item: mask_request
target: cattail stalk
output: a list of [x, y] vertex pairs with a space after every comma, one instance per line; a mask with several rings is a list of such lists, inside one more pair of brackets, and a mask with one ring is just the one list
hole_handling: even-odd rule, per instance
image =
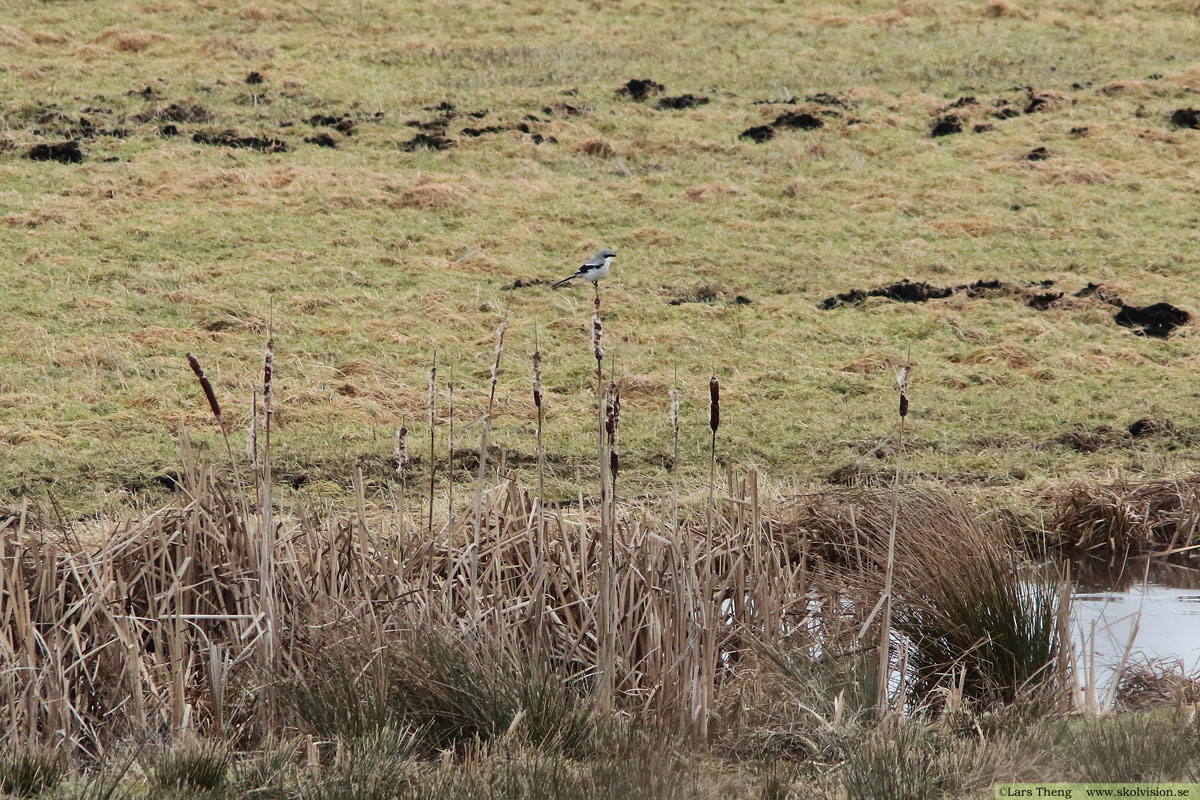
[[675, 540], [678, 541], [678, 531], [679, 527], [678, 514], [678, 473], [679, 451], [679, 397], [677, 367], [676, 362], [675, 373], [675, 387], [669, 391], [670, 408], [669, 416], [673, 439], [673, 453], [671, 470], [672, 478], [672, 528]]
[[599, 712], [606, 713], [612, 708], [615, 692], [615, 646], [610, 645], [613, 637], [615, 623], [613, 617], [613, 561], [612, 557], [613, 533], [608, 500], [608, 478], [609, 456], [606, 444], [606, 395], [603, 377], [603, 331], [599, 287], [596, 282], [592, 328], [593, 353], [596, 361], [598, 458], [600, 501], [600, 551], [602, 555], [597, 634], [599, 641], [599, 668], [601, 672], [601, 683], [597, 701]]
[[396, 472], [401, 485], [400, 506], [400, 531], [402, 540], [405, 533], [405, 503], [407, 475], [409, 460], [407, 445], [407, 438], [408, 430], [406, 424], [402, 424], [397, 430], [394, 454], [396, 461]]
[[883, 595], [883, 612], [880, 635], [877, 683], [877, 709], [880, 717], [889, 710], [888, 681], [890, 674], [890, 645], [895, 544], [898, 525], [898, 512], [905, 423], [909, 407], [907, 393], [910, 383], [911, 363], [905, 365], [897, 372], [896, 381], [899, 392], [899, 417], [897, 451], [892, 500], [892, 510]]
[[447, 384], [448, 396], [448, 410], [449, 420], [448, 443], [448, 514], [447, 531], [451, 530], [453, 526], [454, 488], [454, 394], [453, 365], [450, 365], [449, 380]]
[[710, 396], [709, 423], [711, 432], [710, 461], [709, 507], [707, 531], [707, 538], [708, 560], [711, 565], [713, 539], [712, 524], [715, 483], [716, 440], [720, 422], [720, 386], [718, 377], [713, 374], [710, 378], [709, 388]]
[[238, 489], [239, 495], [242, 495], [243, 514], [245, 517], [245, 501], [240, 474], [233, 453], [218, 401], [211, 383], [205, 374], [197, 358], [192, 353], [186, 353], [186, 359], [191, 369], [198, 379], [209, 406], [224, 440], [229, 460]]
[[250, 416], [246, 433], [246, 458], [252, 470], [257, 469], [258, 459], [258, 396], [257, 389], [252, 389], [252, 412]]
[[428, 536], [431, 544], [433, 535], [434, 494], [436, 470], [435, 435], [436, 417], [435, 419], [437, 392], [437, 353], [435, 348], [433, 354], [429, 377], [428, 400], [429, 440], [430, 463], [429, 482], [428, 523]]
[[543, 622], [545, 618], [545, 602], [546, 556], [544, 511], [545, 503], [545, 469], [543, 435], [542, 359], [538, 339], [538, 332], [535, 325], [535, 348], [532, 358], [532, 394], [537, 416], [538, 493], [537, 529], [535, 543], [536, 550], [533, 561], [536, 566], [536, 577], [535, 586], [536, 602], [532, 610], [535, 622], [535, 634], [539, 643], [543, 642]]
[[710, 394], [709, 423], [711, 434], [710, 457], [710, 475], [702, 599], [704, 604], [702, 618], [702, 692], [698, 708], [697, 733], [702, 739], [708, 736], [709, 713], [716, 682], [716, 631], [720, 610], [720, 600], [714, 593], [713, 558], [714, 543], [713, 539], [716, 445], [716, 439], [720, 421], [720, 389], [719, 380], [714, 373], [710, 378], [709, 388]]
[[[276, 674], [280, 635], [275, 613], [275, 527], [273, 519], [272, 469], [271, 462], [271, 421], [273, 413], [273, 368], [274, 354], [273, 323], [272, 319], [264, 352], [263, 369], [263, 393], [264, 439], [262, 458], [260, 551], [259, 562], [259, 595], [260, 613], [264, 614], [266, 630], [263, 640], [263, 665], [268, 674]], [[274, 689], [269, 687], [264, 710], [266, 723], [273, 723], [275, 714], [273, 699]]]
[[619, 439], [620, 401], [619, 386], [614, 382], [610, 380], [608, 386], [606, 408], [606, 431], [608, 443], [609, 455], [608, 467], [612, 494], [610, 500], [610, 504], [614, 511], [615, 519], [616, 499], [617, 494], [616, 487], [617, 477], [619, 470]]
[[532, 393], [537, 416], [538, 485], [539, 496], [538, 515], [538, 523], [539, 553], [544, 555], [544, 521], [545, 481], [543, 431], [543, 415], [544, 417], [542, 386], [542, 358], [538, 341], [538, 333], [535, 326], [535, 350], [532, 357]]
[[494, 349], [494, 358], [490, 373], [491, 385], [487, 410], [484, 418], [479, 457], [479, 468], [475, 500], [474, 525], [469, 578], [472, 591], [478, 611], [478, 567], [483, 507], [482, 503], [483, 487], [486, 472], [487, 458], [499, 369], [507, 326], [507, 315], [496, 329], [497, 340]]

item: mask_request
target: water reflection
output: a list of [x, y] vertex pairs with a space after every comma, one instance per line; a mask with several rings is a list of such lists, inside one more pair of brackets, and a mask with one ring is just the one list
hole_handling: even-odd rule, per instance
[[1072, 628], [1083, 677], [1091, 674], [1090, 663], [1094, 652], [1095, 674], [1090, 676], [1099, 690], [1107, 691], [1117, 666], [1124, 659], [1128, 648], [1130, 662], [1160, 661], [1164, 666], [1177, 665], [1190, 673], [1200, 668], [1200, 569], [1159, 559], [1139, 558], [1116, 563], [1074, 562], [1071, 566], [1073, 583]]

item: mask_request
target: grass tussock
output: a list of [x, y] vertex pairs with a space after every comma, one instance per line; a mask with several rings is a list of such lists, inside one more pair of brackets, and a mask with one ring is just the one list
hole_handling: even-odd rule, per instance
[[1194, 474], [1177, 477], [1138, 482], [1119, 480], [1110, 483], [1078, 482], [1054, 493], [1045, 502], [1050, 507], [1046, 526], [1064, 549], [1080, 554], [1123, 554], [1163, 553], [1190, 548], [1200, 537], [1200, 503], [1197, 499], [1200, 481]]
[[202, 741], [188, 740], [168, 750], [157, 757], [150, 768], [151, 786], [160, 793], [167, 795], [177, 794], [214, 795], [224, 788], [229, 778], [230, 768], [230, 756], [225, 743], [217, 740]]
[[1087, 782], [1150, 782], [1195, 781], [1200, 777], [1200, 742], [1193, 719], [1172, 715], [1168, 713], [1123, 715], [1107, 720], [1094, 720], [1069, 724], [1061, 732], [1060, 747], [1068, 762], [1067, 767], [1076, 780]]
[[1007, 532], [994, 521], [982, 517], [960, 498], [935, 488], [903, 488], [897, 498], [887, 490], [859, 489], [805, 500], [794, 507], [788, 528], [810, 549], [846, 570], [862, 598], [879, 597], [883, 593], [893, 506], [897, 499], [892, 625], [898, 661], [892, 663], [920, 703], [951, 690], [972, 701], [1011, 703], [1020, 695], [1028, 698], [1045, 689], [1045, 700], [1053, 704], [1054, 683], [1061, 677], [1056, 664], [1061, 649], [1057, 577], [1022, 567], [1022, 556]]
[[18, 798], [32, 797], [54, 790], [66, 775], [68, 761], [63, 754], [53, 749], [36, 745], [17, 744], [8, 746], [0, 755], [0, 792]]

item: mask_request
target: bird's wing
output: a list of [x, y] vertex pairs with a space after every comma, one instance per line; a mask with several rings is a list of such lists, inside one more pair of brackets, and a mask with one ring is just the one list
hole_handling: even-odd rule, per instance
[[603, 266], [604, 262], [604, 258], [598, 256], [594, 256], [588, 260], [581, 266], [579, 271], [580, 273], [588, 271], [595, 268]]

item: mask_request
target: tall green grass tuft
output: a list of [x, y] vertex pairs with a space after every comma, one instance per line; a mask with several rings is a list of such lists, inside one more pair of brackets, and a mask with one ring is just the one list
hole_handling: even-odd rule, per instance
[[596, 731], [592, 698], [582, 683], [571, 685], [533, 656], [516, 655], [497, 645], [471, 642], [449, 633], [421, 631], [377, 654], [379, 666], [365, 671], [348, 657], [333, 653], [322, 660], [316, 679], [291, 685], [287, 692], [299, 715], [321, 735], [360, 738], [391, 727], [408, 726], [426, 751], [461, 750], [471, 744], [506, 737], [546, 751], [576, 754], [588, 750]]
[[1059, 746], [1069, 761], [1063, 766], [1081, 782], [1163, 782], [1200, 780], [1200, 732], [1195, 724], [1175, 716], [1144, 713], [1135, 713], [1065, 725], [1060, 734]]
[[0, 755], [0, 789], [6, 795], [23, 798], [42, 794], [54, 789], [61, 781], [66, 772], [66, 762], [62, 755], [51, 749], [35, 746], [18, 746], [11, 746]]
[[314, 779], [300, 781], [297, 793], [301, 800], [393, 800], [399, 798], [411, 798], [436, 797], [418, 782], [421, 769], [415, 763], [417, 740], [410, 729], [400, 726], [386, 725], [370, 733], [347, 741], [339, 750], [334, 762]]
[[151, 784], [154, 789], [164, 794], [183, 793], [216, 793], [224, 788], [228, 780], [231, 763], [229, 752], [223, 742], [213, 741], [191, 741], [183, 743], [161, 754], [154, 762], [151, 769]]
[[937, 743], [934, 737], [919, 724], [899, 722], [883, 726], [853, 750], [843, 769], [843, 785], [848, 796], [854, 800], [924, 800], [940, 796]]
[[[962, 680], [962, 693], [965, 699], [992, 704], [1011, 704], [1020, 696], [1030, 702], [1052, 703], [1059, 647], [1058, 594], [1055, 580], [1045, 573], [1021, 569], [1008, 552], [981, 541], [973, 554], [956, 560], [954, 572], [931, 568], [926, 575], [909, 573], [906, 577], [906, 591], [897, 605], [893, 621], [894, 629], [908, 639], [913, 695], [927, 698], [959, 669]], [[936, 558], [936, 552], [929, 552], [925, 558]]]
[[594, 704], [582, 685], [571, 685], [533, 657], [519, 657], [498, 646], [467, 642], [452, 636], [423, 633], [389, 655], [385, 668], [388, 682], [387, 703], [401, 719], [421, 731], [423, 740], [436, 749], [459, 748], [468, 742], [487, 742], [507, 734], [535, 748], [570, 754], [584, 752], [595, 733]]

